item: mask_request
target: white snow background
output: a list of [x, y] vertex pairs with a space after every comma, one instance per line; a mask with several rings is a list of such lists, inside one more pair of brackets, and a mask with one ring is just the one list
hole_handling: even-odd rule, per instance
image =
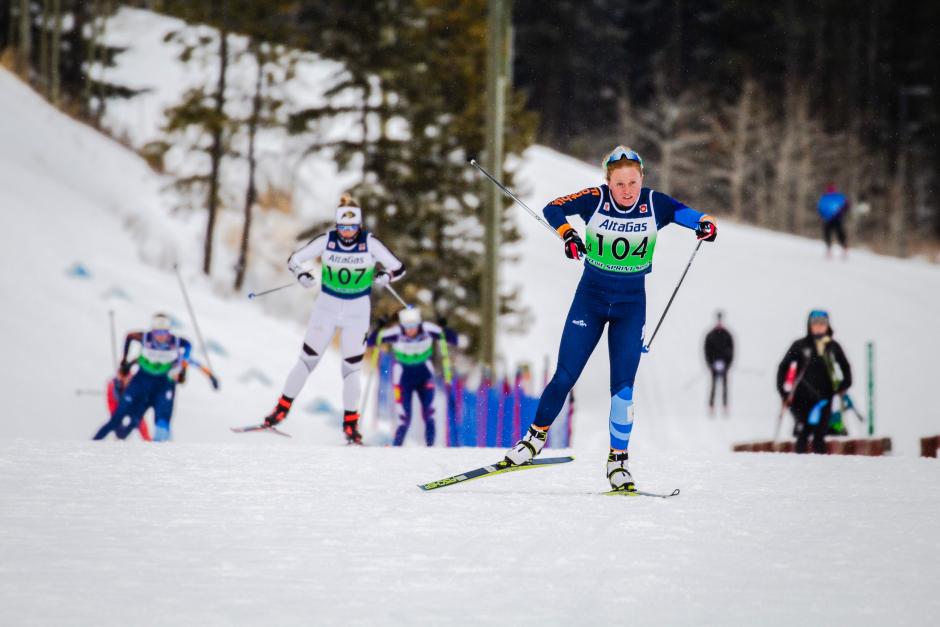
[[[414, 485], [492, 461], [502, 452], [474, 449], [342, 448], [337, 416], [305, 410], [316, 399], [339, 408], [338, 359], [331, 351], [311, 378], [287, 427], [293, 440], [265, 434], [232, 435], [227, 427], [254, 422], [270, 410], [299, 347], [311, 295], [298, 291], [268, 308], [295, 311], [291, 320], [273, 316], [198, 273], [204, 214], [168, 214], [161, 180], [133, 153], [52, 109], [9, 74], [0, 71], [0, 270], [4, 408], [0, 431], [0, 624], [443, 624], [831, 625], [934, 624], [940, 608], [935, 591], [940, 569], [940, 472], [936, 460], [917, 460], [917, 437], [940, 432], [932, 387], [938, 375], [940, 268], [854, 251], [848, 261], [824, 261], [820, 243], [721, 222], [718, 242], [704, 245], [638, 377], [632, 468], [642, 489], [684, 491], [671, 500], [599, 497], [606, 483], [607, 359], [603, 340], [579, 384], [572, 464], [422, 493]], [[789, 343], [804, 331], [806, 311], [825, 306], [856, 371], [855, 399], [864, 408], [864, 344], [876, 342], [877, 434], [894, 437], [896, 456], [878, 459], [730, 454], [730, 442], [771, 435], [776, 412], [772, 370]], [[223, 387], [217, 395], [197, 371], [180, 390], [172, 444], [87, 442], [106, 417], [102, 397], [75, 396], [76, 388], [101, 388], [111, 368], [107, 310], [115, 310], [119, 332], [144, 326], [154, 310], [169, 309], [186, 335], [194, 336], [172, 269], [179, 262], [206, 339], [224, 350], [210, 355]], [[536, 316], [528, 334], [501, 338], [507, 359], [535, 362], [554, 353], [581, 268], [565, 259], [550, 234], [520, 211], [522, 262], [503, 276], [523, 285], [522, 298]], [[730, 418], [708, 419], [703, 412], [706, 388], [700, 343], [718, 307], [738, 340]], [[555, 196], [598, 183], [598, 169], [535, 146], [519, 164], [520, 193], [536, 209]], [[672, 226], [660, 236], [654, 272], [648, 280], [649, 326], [654, 324], [695, 244], [689, 232]], [[162, 20], [139, 11], [121, 13], [157, 30]], [[67, 274], [78, 262], [92, 274], [85, 279]]]

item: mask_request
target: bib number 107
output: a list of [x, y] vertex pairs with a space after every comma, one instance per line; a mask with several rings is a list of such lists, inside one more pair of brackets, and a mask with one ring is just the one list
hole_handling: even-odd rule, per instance
[[[643, 257], [646, 255], [648, 246], [648, 237], [643, 237], [642, 241], [634, 248], [631, 250], [629, 241], [623, 237], [616, 237], [610, 244], [611, 253], [615, 259], [622, 260], [630, 256]], [[598, 234], [597, 238], [598, 244], [598, 255], [603, 256], [605, 252], [605, 239], [603, 234]]]
[[[366, 268], [358, 268], [354, 270], [343, 267], [334, 272], [333, 268], [327, 265], [323, 266], [326, 270], [330, 281], [337, 281], [342, 285], [347, 285], [351, 282], [358, 283], [366, 273]], [[354, 274], [356, 278], [352, 278]]]

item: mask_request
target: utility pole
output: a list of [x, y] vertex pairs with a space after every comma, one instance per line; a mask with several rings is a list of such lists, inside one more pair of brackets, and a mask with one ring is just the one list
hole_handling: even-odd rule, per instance
[[[504, 126], [511, 57], [511, 0], [488, 0], [487, 58], [487, 75], [486, 144], [484, 161], [489, 172], [500, 181], [503, 176]], [[485, 263], [482, 277], [480, 361], [492, 371], [496, 362], [499, 307], [499, 256], [503, 201], [499, 187], [484, 182]]]

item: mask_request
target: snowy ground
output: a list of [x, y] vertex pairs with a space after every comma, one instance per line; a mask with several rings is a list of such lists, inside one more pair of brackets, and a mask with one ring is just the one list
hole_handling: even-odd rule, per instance
[[301, 445], [263, 434], [256, 441], [233, 444], [120, 445], [16, 440], [0, 443], [0, 623], [7, 625], [248, 624], [545, 625], [932, 625], [940, 609], [935, 587], [940, 573], [940, 466], [929, 460], [795, 457], [782, 455], [660, 456], [637, 460], [634, 471], [648, 489], [684, 489], [671, 500], [599, 496], [605, 482], [601, 460], [587, 455], [566, 466], [486, 479], [425, 494], [414, 486], [496, 457], [494, 450], [351, 449]]

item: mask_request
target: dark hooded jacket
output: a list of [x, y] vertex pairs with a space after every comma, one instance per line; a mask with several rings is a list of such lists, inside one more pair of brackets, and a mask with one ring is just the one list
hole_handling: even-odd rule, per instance
[[776, 385], [782, 399], [786, 399], [788, 394], [783, 388], [791, 363], [796, 363], [796, 385], [791, 405], [795, 410], [808, 409], [815, 405], [818, 401], [831, 398], [846, 391], [852, 385], [852, 375], [850, 366], [840, 345], [833, 338], [833, 331], [831, 325], [825, 335], [818, 339], [812, 336], [807, 321], [807, 335], [792, 344], [778, 366]]

